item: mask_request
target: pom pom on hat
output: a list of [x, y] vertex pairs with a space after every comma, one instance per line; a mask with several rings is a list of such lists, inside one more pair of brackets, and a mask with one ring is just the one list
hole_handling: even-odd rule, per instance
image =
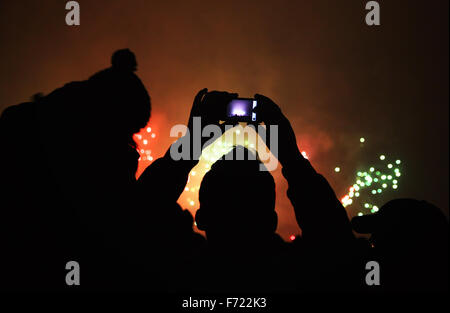
[[134, 53], [128, 49], [122, 49], [114, 52], [111, 59], [112, 68], [117, 69], [123, 71], [128, 71], [132, 72], [136, 71], [137, 67], [137, 63], [136, 58]]

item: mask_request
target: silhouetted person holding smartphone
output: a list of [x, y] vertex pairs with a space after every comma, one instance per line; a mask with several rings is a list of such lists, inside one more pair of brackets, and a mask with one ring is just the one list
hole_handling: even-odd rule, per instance
[[[301, 155], [290, 123], [273, 101], [261, 95], [254, 95], [258, 103], [257, 111], [261, 119], [267, 126], [277, 125], [279, 130], [279, 151], [277, 156], [283, 168], [283, 173], [289, 184], [288, 196], [293, 204], [298, 223], [303, 232], [301, 248], [292, 253], [275, 233], [278, 219], [274, 210], [275, 192], [273, 178], [269, 172], [258, 172], [260, 161], [245, 161], [228, 160], [218, 161], [205, 176], [200, 191], [200, 208], [196, 217], [198, 227], [205, 230], [208, 238], [208, 247], [206, 255], [218, 255], [224, 260], [234, 259], [231, 269], [257, 267], [266, 263], [261, 260], [244, 264], [249, 251], [261, 251], [273, 261], [272, 265], [283, 263], [291, 256], [292, 266], [288, 272], [301, 280], [289, 284], [288, 273], [282, 275], [285, 286], [275, 286], [276, 279], [269, 276], [277, 273], [266, 268], [263, 272], [247, 272], [252, 278], [233, 281], [219, 280], [220, 272], [226, 268], [208, 259], [204, 268], [197, 269], [200, 273], [210, 267], [216, 270], [206, 274], [212, 281], [216, 280], [214, 288], [221, 290], [232, 290], [240, 287], [247, 291], [257, 288], [264, 290], [275, 290], [281, 288], [333, 290], [338, 286], [342, 288], [354, 288], [354, 277], [351, 268], [354, 260], [353, 249], [355, 241], [347, 214], [326, 180], [314, 170], [308, 161]], [[197, 164], [198, 160], [172, 160], [169, 150], [164, 157], [154, 162], [142, 175], [139, 181], [143, 186], [156, 177], [155, 172], [161, 171], [169, 174], [171, 178], [158, 186], [159, 193], [171, 193], [161, 199], [171, 199], [175, 202], [184, 189], [190, 170]], [[182, 140], [193, 141], [192, 128], [194, 117], [201, 117], [202, 125], [214, 124], [223, 127], [219, 122], [227, 104], [233, 99], [237, 99], [237, 94], [215, 91], [209, 92], [204, 88], [196, 96], [188, 123], [188, 132]], [[210, 138], [202, 137], [203, 150]], [[295, 255], [301, 255], [303, 262], [299, 263]], [[266, 281], [262, 285], [257, 281]], [[222, 277], [229, 278], [225, 273]], [[232, 181], [234, 185], [230, 191]]]

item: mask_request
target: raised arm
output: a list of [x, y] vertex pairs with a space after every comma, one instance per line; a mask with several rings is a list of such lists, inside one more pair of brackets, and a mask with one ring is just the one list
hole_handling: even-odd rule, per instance
[[[197, 164], [199, 155], [196, 155], [196, 151], [194, 146], [194, 142], [200, 142], [200, 153], [208, 144], [210, 137], [202, 136], [195, 138], [199, 134], [194, 131], [194, 123], [200, 122], [201, 129], [207, 125], [216, 125], [219, 127], [219, 121], [226, 105], [232, 99], [237, 97], [237, 94], [233, 94], [226, 92], [212, 91], [210, 92], [206, 89], [202, 89], [197, 94], [194, 99], [187, 125], [187, 131], [185, 135], [177, 140], [168, 150], [164, 156], [151, 164], [143, 173], [137, 182], [146, 193], [152, 193], [156, 198], [174, 202], [177, 200], [183, 191], [187, 182], [189, 173]], [[189, 145], [189, 154], [187, 158], [177, 159], [172, 154], [175, 149], [183, 145]]]
[[273, 151], [283, 167], [282, 172], [287, 181], [289, 186], [287, 194], [294, 208], [296, 219], [298, 224], [302, 230], [303, 238], [310, 241], [328, 243], [351, 240], [354, 238], [351, 229], [350, 223], [345, 210], [337, 198], [331, 187], [325, 178], [316, 172], [308, 160], [303, 157], [298, 148], [295, 134], [289, 121], [281, 111], [277, 104], [267, 97], [258, 94], [254, 96], [258, 102], [258, 114], [269, 130], [270, 125], [278, 125], [278, 151]]

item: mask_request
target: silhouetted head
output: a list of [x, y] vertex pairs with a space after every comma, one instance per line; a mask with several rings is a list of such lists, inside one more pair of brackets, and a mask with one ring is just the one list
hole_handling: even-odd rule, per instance
[[[263, 241], [274, 234], [277, 224], [277, 215], [275, 211], [275, 184], [272, 175], [267, 171], [260, 171], [261, 163], [251, 151], [239, 146], [230, 152], [227, 156], [213, 164], [210, 171], [206, 173], [202, 181], [199, 192], [200, 207], [195, 217], [198, 228], [205, 231], [209, 242], [226, 244], [231, 243], [235, 244], [243, 243], [249, 246], [254, 243]], [[247, 156], [245, 160], [227, 160], [228, 157], [241, 153]]]
[[89, 94], [91, 97], [91, 106], [88, 113], [93, 115], [101, 127], [108, 123], [108, 129], [120, 136], [131, 136], [142, 128], [146, 126], [150, 117], [151, 109], [151, 104], [150, 97], [145, 87], [139, 77], [134, 73], [137, 64], [135, 56], [129, 49], [123, 49], [115, 52], [112, 57], [112, 66], [93, 75], [88, 81]]
[[[68, 83], [64, 87], [57, 89], [45, 97], [39, 99], [39, 105], [42, 106], [40, 117], [50, 134], [55, 138], [55, 134], [61, 134], [61, 139], [53, 139], [56, 143], [71, 141], [71, 150], [69, 154], [76, 158], [78, 162], [84, 161], [82, 168], [96, 167], [110, 173], [112, 168], [123, 176], [134, 178], [138, 163], [139, 155], [136, 150], [136, 145], [132, 136], [148, 124], [151, 113], [151, 102], [150, 97], [143, 83], [134, 72], [136, 68], [136, 59], [133, 53], [127, 49], [118, 51], [113, 54], [111, 67], [105, 69], [91, 76], [88, 80]], [[107, 153], [107, 157], [102, 157], [100, 162], [99, 155]]]
[[397, 199], [384, 204], [377, 213], [353, 218], [352, 225], [356, 232], [372, 234], [370, 240], [374, 248], [374, 256], [382, 262], [381, 271], [384, 266], [385, 282], [395, 288], [408, 288], [433, 289], [433, 287], [441, 288], [445, 282], [440, 279], [445, 276], [448, 284], [448, 237], [448, 222], [441, 210], [428, 202], [411, 199]]
[[372, 236], [371, 240], [374, 246], [386, 247], [390, 246], [396, 250], [411, 246], [415, 247], [422, 246], [427, 246], [432, 242], [434, 246], [438, 242], [447, 237], [448, 233], [448, 223], [444, 215], [439, 208], [425, 201], [420, 201], [412, 199], [396, 199], [389, 202], [382, 206], [378, 213], [353, 218], [352, 223], [354, 230], [360, 233], [370, 233]]

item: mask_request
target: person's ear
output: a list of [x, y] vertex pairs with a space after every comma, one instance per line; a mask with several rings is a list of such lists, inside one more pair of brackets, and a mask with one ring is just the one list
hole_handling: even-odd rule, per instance
[[204, 211], [200, 208], [196, 211], [195, 218], [196, 225], [199, 230], [205, 231], [207, 223], [207, 219], [205, 215], [206, 215]]

